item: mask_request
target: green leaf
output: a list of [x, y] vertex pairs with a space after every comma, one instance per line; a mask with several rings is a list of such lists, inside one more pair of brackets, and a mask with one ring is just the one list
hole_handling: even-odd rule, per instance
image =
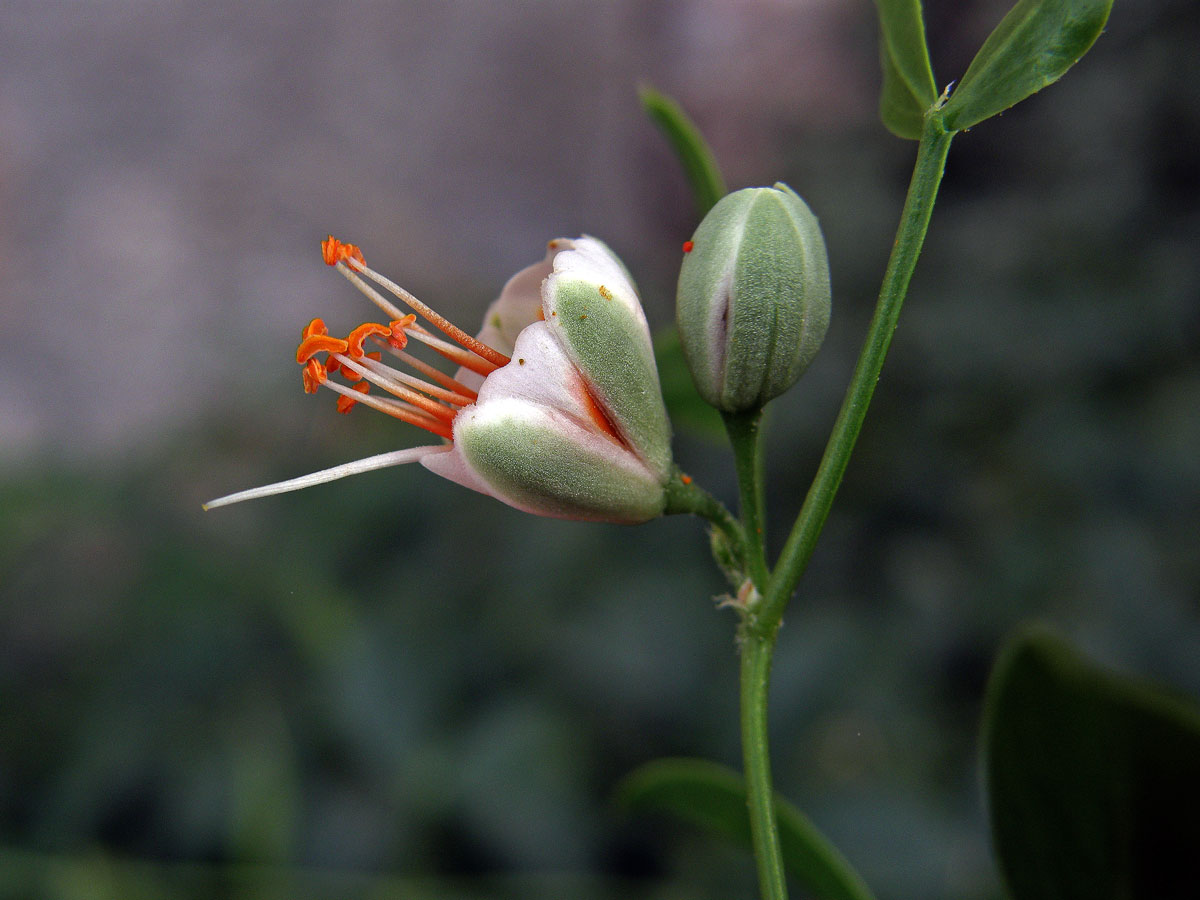
[[[644, 765], [625, 778], [617, 796], [625, 806], [639, 812], [668, 813], [750, 849], [751, 837], [743, 779], [738, 773], [718, 764], [696, 759], [662, 759]], [[775, 807], [785, 867], [812, 895], [823, 900], [872, 900], [872, 895], [861, 878], [804, 814], [776, 795]]]
[[706, 214], [726, 192], [725, 183], [711, 150], [695, 125], [675, 100], [644, 84], [639, 90], [639, 98], [645, 112], [658, 127], [671, 145], [683, 168], [700, 218]]
[[880, 118], [887, 129], [899, 137], [919, 141], [922, 132], [924, 115], [927, 105], [923, 105], [910, 90], [899, 73], [885, 45], [881, 42], [880, 53], [883, 72], [883, 84], [880, 99], [879, 110]]
[[1058, 79], [1085, 54], [1101, 33], [1111, 10], [1112, 0], [1020, 0], [985, 41], [944, 108], [943, 122], [950, 131], [968, 128], [1014, 105]]
[[727, 439], [725, 429], [719, 413], [702, 399], [694, 384], [685, 358], [677, 329], [672, 326], [659, 330], [654, 337], [654, 350], [664, 401], [673, 426], [678, 431], [685, 432], [718, 443], [725, 443]]
[[1138, 682], [1110, 675], [1081, 658], [1060, 639], [1039, 628], [1019, 635], [1001, 652], [988, 689], [982, 739], [993, 834], [1002, 870], [1014, 900], [1163, 900], [1196, 897], [1200, 869], [1200, 709]]
[[910, 99], [919, 118], [936, 101], [938, 94], [927, 47], [920, 0], [876, 0], [881, 32], [881, 52], [885, 72], [884, 94], [888, 94], [890, 80], [897, 98], [904, 96]]

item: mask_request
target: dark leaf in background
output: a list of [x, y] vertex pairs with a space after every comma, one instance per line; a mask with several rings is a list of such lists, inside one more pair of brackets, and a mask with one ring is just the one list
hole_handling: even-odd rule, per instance
[[638, 92], [644, 111], [659, 128], [670, 144], [681, 164], [693, 195], [698, 215], [701, 219], [726, 192], [726, 186], [714, 156], [700, 132], [679, 105], [672, 99], [648, 86], [642, 86]]
[[983, 748], [994, 838], [1003, 873], [1015, 900], [1060, 900], [1064, 898], [1156, 900], [1196, 897], [1200, 871], [1200, 710], [1138, 682], [1113, 676], [1081, 658], [1059, 638], [1040, 629], [1025, 631], [1002, 651], [989, 687], [983, 730]]
[[[751, 849], [751, 835], [744, 784], [740, 774], [716, 763], [694, 759], [661, 759], [638, 768], [623, 781], [619, 793], [622, 804], [638, 812], [666, 813]], [[776, 814], [784, 863], [789, 873], [815, 897], [825, 900], [871, 900], [873, 895], [835, 847], [825, 838], [805, 815], [785, 800], [776, 795]]]
[[716, 442], [722, 442], [726, 440], [724, 427], [719, 413], [702, 399], [694, 386], [682, 349], [677, 331], [673, 326], [658, 331], [654, 337], [655, 356], [664, 398], [673, 427], [678, 431], [682, 431]]

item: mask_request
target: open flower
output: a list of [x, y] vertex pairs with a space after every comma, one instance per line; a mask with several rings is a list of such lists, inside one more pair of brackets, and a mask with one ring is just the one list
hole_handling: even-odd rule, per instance
[[[415, 462], [444, 477], [527, 512], [554, 517], [629, 523], [643, 522], [662, 513], [671, 465], [668, 425], [646, 320], [629, 274], [607, 246], [593, 237], [551, 240], [545, 260], [516, 273], [488, 309], [482, 331], [473, 338], [387, 278], [367, 267], [359, 248], [330, 237], [322, 243], [323, 257], [390, 317], [389, 324], [364, 323], [343, 339], [332, 336], [319, 318], [306, 325], [297, 352], [306, 392], [327, 388], [339, 393], [338, 411], [347, 412], [360, 402], [444, 438], [444, 443], [395, 451], [209, 501], [205, 509], [307, 487], [374, 469]], [[459, 367], [453, 377], [408, 352], [409, 342], [418, 341]], [[404, 312], [369, 282], [386, 290], [412, 311]], [[412, 371], [383, 363], [385, 352]], [[417, 321], [418, 315], [443, 334], [441, 338]], [[371, 385], [391, 396], [370, 394]], [[379, 350], [368, 353], [368, 340]]]

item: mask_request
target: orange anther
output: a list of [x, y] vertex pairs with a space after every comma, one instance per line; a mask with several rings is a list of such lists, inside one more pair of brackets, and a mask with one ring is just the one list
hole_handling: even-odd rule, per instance
[[411, 313], [399, 319], [390, 322], [390, 331], [389, 344], [396, 349], [404, 349], [408, 341], [408, 337], [404, 330], [414, 325], [416, 321], [416, 315]]
[[365, 261], [360, 250], [356, 245], [344, 243], [330, 235], [321, 242], [323, 260], [326, 264], [332, 266], [348, 258], [353, 259], [365, 265]]
[[315, 359], [309, 359], [302, 372], [302, 377], [305, 393], [316, 393], [322, 383], [326, 380], [327, 376], [326, 368], [322, 363]]
[[370, 335], [392, 336], [392, 329], [377, 323], [364, 323], [353, 330], [348, 337], [347, 342], [349, 355], [356, 360], [364, 356], [363, 341]]
[[688, 475], [682, 475], [681, 480], [684, 485], [691, 485], [693, 481], [692, 477]]
[[305, 327], [302, 331], [302, 340], [314, 335], [325, 335], [329, 333], [328, 329], [322, 319], [318, 318], [313, 318]]
[[[337, 411], [342, 414], [348, 414], [352, 408], [356, 405], [357, 401], [347, 396], [341, 395], [337, 401]], [[369, 391], [369, 385], [365, 382], [361, 382], [353, 385], [352, 389], [358, 392], [365, 394]]]
[[348, 349], [347, 341], [327, 335], [314, 334], [304, 338], [298, 346], [296, 359], [299, 364], [304, 364], [316, 354], [321, 352], [336, 353], [345, 353]]

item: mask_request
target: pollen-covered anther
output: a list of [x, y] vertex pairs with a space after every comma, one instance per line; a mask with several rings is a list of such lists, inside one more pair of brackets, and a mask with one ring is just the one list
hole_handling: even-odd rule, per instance
[[305, 393], [316, 393], [327, 378], [327, 369], [321, 362], [314, 358], [308, 360], [302, 372], [302, 376]]
[[359, 247], [353, 244], [344, 243], [330, 235], [321, 243], [323, 260], [328, 265], [333, 266], [348, 259], [354, 260], [365, 265], [365, 261]]
[[413, 327], [416, 322], [416, 315], [410, 313], [398, 319], [393, 320], [389, 323], [390, 335], [387, 342], [396, 350], [402, 350], [407, 346], [408, 338], [406, 329]]
[[378, 335], [391, 338], [394, 329], [377, 323], [368, 322], [360, 325], [350, 332], [346, 342], [348, 346], [347, 353], [352, 359], [360, 359], [364, 354], [363, 342], [371, 335]]
[[[348, 414], [358, 402], [354, 399], [344, 395], [338, 397], [336, 405], [337, 411], [342, 414]], [[365, 395], [369, 390], [369, 385], [365, 380], [353, 385], [351, 390], [358, 392]]]
[[314, 335], [326, 335], [330, 332], [321, 318], [314, 318], [302, 329], [302, 340], [306, 339]]
[[296, 360], [300, 364], [305, 364], [315, 355], [322, 352], [331, 353], [346, 353], [349, 348], [347, 341], [324, 334], [313, 334], [303, 339], [298, 346]]
[[[359, 382], [364, 376], [358, 372], [352, 370], [347, 366], [342, 366], [339, 360], [334, 356], [330, 356], [327, 361], [327, 369], [331, 372], [340, 370], [342, 375], [348, 383], [353, 384]], [[381, 354], [378, 352], [366, 353], [363, 358], [373, 360], [377, 362], [381, 361]]]

